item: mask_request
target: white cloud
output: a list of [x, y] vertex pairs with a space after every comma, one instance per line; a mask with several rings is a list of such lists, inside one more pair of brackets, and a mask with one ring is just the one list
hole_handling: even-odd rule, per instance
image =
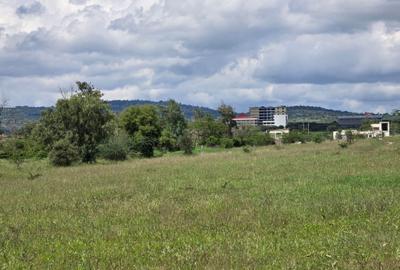
[[226, 1], [198, 0], [183, 1], [169, 0], [122, 0], [117, 3], [112, 0], [31, 0], [22, 2], [17, 0], [0, 0], [0, 89], [14, 105], [31, 104], [53, 104], [58, 97], [59, 88], [68, 88], [77, 80], [87, 80], [105, 90], [105, 97], [109, 99], [160, 99], [175, 98], [183, 102], [212, 106], [216, 106], [223, 100], [242, 110], [252, 104], [306, 104], [361, 111], [380, 110], [388, 111], [400, 106], [400, 18], [398, 14], [400, 2], [387, 0], [355, 1], [335, 0], [330, 1], [290, 0], [245, 1], [241, 0]]

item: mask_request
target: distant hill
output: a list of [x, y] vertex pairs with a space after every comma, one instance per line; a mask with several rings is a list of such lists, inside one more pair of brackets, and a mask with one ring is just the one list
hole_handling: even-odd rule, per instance
[[335, 110], [312, 106], [289, 106], [288, 109], [289, 122], [309, 122], [326, 123], [330, 123], [336, 120], [337, 117], [340, 116], [359, 115], [361, 114], [345, 111]]
[[[337, 116], [344, 115], [357, 115], [357, 113], [351, 113], [353, 112], [326, 109], [321, 107], [307, 106], [289, 106], [288, 108], [289, 122], [306, 122], [329, 123], [336, 120]], [[3, 124], [7, 129], [20, 127], [26, 123], [35, 121], [39, 119], [42, 112], [50, 107], [40, 107], [18, 106], [13, 108], [8, 108], [6, 111], [5, 118]], [[164, 106], [168, 103], [165, 101], [158, 101], [158, 102], [143, 100], [114, 100], [108, 102], [114, 112], [119, 113], [129, 106], [135, 106], [149, 104], [159, 106]], [[205, 107], [183, 104], [180, 105], [187, 119], [192, 119], [194, 114], [194, 109], [199, 109], [216, 117], [219, 115], [217, 110]]]

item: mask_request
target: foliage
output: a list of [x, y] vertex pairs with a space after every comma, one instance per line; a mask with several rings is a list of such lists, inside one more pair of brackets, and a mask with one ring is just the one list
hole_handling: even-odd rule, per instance
[[207, 145], [208, 141], [210, 137], [214, 137], [219, 140], [226, 132], [226, 128], [224, 124], [218, 121], [215, 121], [213, 117], [209, 114], [206, 114], [201, 111], [195, 111], [195, 118], [190, 127], [194, 134], [197, 143], [201, 145]]
[[350, 145], [348, 144], [350, 143], [346, 142], [340, 141], [342, 142], [338, 142], [340, 143], [338, 144], [340, 148], [342, 148], [343, 149], [348, 147]]
[[246, 140], [245, 140], [247, 145], [259, 146], [272, 145], [275, 143], [274, 139], [268, 134], [264, 132], [252, 132]]
[[52, 149], [56, 142], [68, 137], [72, 144], [78, 147], [80, 158], [82, 162], [94, 162], [96, 157], [98, 145], [109, 137], [113, 129], [112, 123], [113, 115], [108, 104], [101, 99], [102, 95], [100, 91], [96, 89], [91, 85], [85, 82], [77, 82], [78, 90], [68, 98], [65, 97], [57, 101], [55, 108], [44, 112], [38, 124], [32, 132], [34, 138], [38, 140], [45, 148], [48, 152]]
[[250, 153], [251, 152], [251, 148], [247, 145], [246, 145], [242, 147], [242, 151], [245, 153]]
[[140, 153], [145, 157], [149, 157], [153, 156], [154, 152], [154, 147], [159, 144], [159, 140], [161, 133], [161, 129], [158, 111], [157, 107], [149, 105], [142, 105], [144, 106], [130, 107], [121, 113], [120, 118], [120, 124], [121, 128], [125, 130], [133, 139], [134, 143], [134, 150]]
[[220, 139], [214, 136], [211, 136], [207, 138], [206, 141], [206, 145], [210, 147], [214, 147], [220, 144]]
[[230, 138], [222, 138], [220, 141], [220, 146], [227, 149], [235, 147], [234, 146], [234, 140]]
[[184, 151], [184, 154], [189, 155], [193, 153], [193, 149], [194, 147], [192, 138], [191, 134], [187, 131], [185, 131], [181, 137], [180, 136], [178, 141], [180, 149]]
[[283, 135], [282, 140], [283, 143], [286, 144], [294, 143], [299, 142], [304, 143], [305, 141], [305, 134], [302, 133], [297, 131], [291, 131], [290, 133], [286, 134]]
[[187, 127], [187, 123], [184, 115], [179, 104], [175, 101], [171, 99], [167, 102], [167, 106], [162, 108], [161, 111], [161, 119], [162, 127], [163, 129], [167, 129], [175, 138], [177, 138], [182, 135]]
[[18, 169], [20, 168], [24, 161], [28, 158], [29, 158], [29, 146], [25, 140], [17, 138], [10, 138], [8, 139], [2, 143], [2, 151], [0, 151], [3, 158], [5, 158], [14, 163]]
[[312, 140], [314, 143], [318, 143], [318, 144], [323, 142], [325, 138], [324, 138], [322, 134], [318, 133], [317, 134], [313, 134], [312, 139]]
[[232, 127], [233, 129], [236, 125], [236, 122], [232, 120], [235, 116], [235, 113], [232, 107], [223, 103], [218, 107], [218, 111], [220, 115], [220, 121], [225, 125], [226, 131], [226, 135], [230, 137], [232, 137]]
[[160, 139], [159, 140], [159, 144], [161, 148], [162, 149], [168, 151], [174, 151], [178, 149], [179, 148], [177, 138], [170, 130], [171, 129], [166, 129], [162, 130]]
[[79, 151], [77, 147], [67, 139], [61, 139], [54, 144], [52, 149], [49, 154], [49, 159], [51, 164], [55, 166], [69, 166], [73, 164], [75, 162], [79, 160]]
[[128, 136], [122, 133], [123, 134], [118, 134], [113, 136], [109, 138], [107, 142], [99, 146], [99, 153], [101, 157], [108, 160], [119, 161], [126, 160], [127, 158], [128, 153], [129, 149], [129, 140]]
[[352, 131], [349, 130], [345, 132], [345, 135], [347, 144], [352, 144], [354, 141], [354, 136], [352, 132]]

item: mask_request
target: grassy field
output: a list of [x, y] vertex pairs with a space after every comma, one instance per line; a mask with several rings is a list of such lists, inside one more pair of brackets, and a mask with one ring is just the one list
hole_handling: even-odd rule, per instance
[[[360, 141], [346, 149], [339, 149], [337, 143], [329, 142], [321, 144], [289, 145], [279, 149], [273, 146], [257, 148], [249, 154], [237, 149], [214, 153], [205, 153], [187, 157], [177, 155], [145, 160], [134, 160], [113, 164], [84, 165], [68, 168], [51, 168], [44, 162], [29, 162], [19, 171], [6, 161], [0, 161], [0, 269], [244, 269], [400, 269], [400, 139], [388, 141]], [[33, 180], [28, 180], [27, 173], [37, 166], [42, 166], [41, 176]]]

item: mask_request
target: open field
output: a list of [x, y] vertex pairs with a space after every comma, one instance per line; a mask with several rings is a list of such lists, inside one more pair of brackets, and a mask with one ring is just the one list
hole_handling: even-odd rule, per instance
[[[360, 141], [346, 149], [339, 149], [337, 143], [329, 142], [321, 144], [285, 145], [281, 150], [273, 146], [258, 148], [250, 153], [236, 149], [187, 157], [175, 155], [145, 160], [134, 160], [113, 164], [84, 165], [68, 168], [52, 168], [41, 162], [26, 163], [20, 171], [5, 161], [0, 161], [0, 269], [188, 269], [198, 268], [219, 269], [400, 269], [400, 139], [396, 138], [388, 141]], [[33, 180], [27, 180], [27, 169], [43, 165], [42, 176]]]

